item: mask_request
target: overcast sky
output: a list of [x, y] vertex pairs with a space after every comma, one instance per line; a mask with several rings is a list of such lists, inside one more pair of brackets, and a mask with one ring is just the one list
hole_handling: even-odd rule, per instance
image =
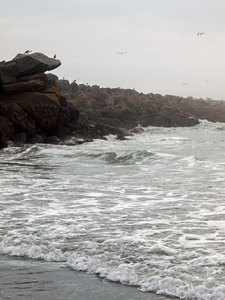
[[[225, 99], [225, 0], [62, 0], [40, 0], [36, 1], [28, 0], [0, 0], [0, 60], [10, 60], [18, 54], [30, 49], [34, 52], [41, 52], [51, 57], [56, 54], [62, 65], [52, 72], [61, 78], [66, 77], [71, 83], [74, 79], [79, 83], [97, 84], [102, 87], [108, 87], [135, 88], [138, 92], [149, 93], [169, 94], [187, 97], [192, 96], [198, 98]], [[205, 32], [201, 35], [197, 35], [198, 32]], [[128, 52], [123, 54], [116, 54], [119, 52]]]

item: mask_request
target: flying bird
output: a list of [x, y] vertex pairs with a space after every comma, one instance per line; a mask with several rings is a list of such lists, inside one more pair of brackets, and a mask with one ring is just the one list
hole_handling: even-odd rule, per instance
[[26, 49], [25, 54], [29, 54], [33, 51], [31, 50], [27, 50]]
[[118, 52], [115, 54], [127, 54], [127, 52]]
[[184, 85], [188, 85], [188, 83], [184, 82], [186, 83], [181, 84]]
[[207, 33], [202, 32], [198, 32], [197, 35], [198, 36], [206, 34]]

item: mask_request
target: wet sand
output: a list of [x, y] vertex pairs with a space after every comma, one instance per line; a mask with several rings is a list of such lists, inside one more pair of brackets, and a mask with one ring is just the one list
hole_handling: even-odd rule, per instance
[[31, 260], [27, 260], [0, 255], [0, 299], [20, 300], [38, 300], [42, 299], [49, 300], [67, 299], [80, 300], [113, 300], [117, 299], [130, 300], [167, 300], [172, 298], [156, 295], [152, 293], [144, 292], [139, 291], [137, 288], [116, 283], [109, 282], [105, 280], [100, 279], [94, 275], [83, 272], [78, 272], [68, 269], [62, 268], [60, 263], [54, 263]]

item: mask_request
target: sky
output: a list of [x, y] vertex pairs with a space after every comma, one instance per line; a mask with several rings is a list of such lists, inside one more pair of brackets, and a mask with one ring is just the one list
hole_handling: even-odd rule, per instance
[[[62, 65], [51, 72], [62, 78], [79, 83], [113, 88], [117, 87], [134, 89], [145, 94], [156, 93], [163, 95], [171, 95], [218, 100], [225, 100], [225, 16], [225, 0], [219, 0], [58, 0], [40, 0], [36, 1], [26, 0], [0, 0], [0, 60], [9, 61], [19, 53], [23, 53], [27, 50], [34, 52], [41, 52], [50, 57], [56, 54]], [[203, 35], [197, 35], [200, 31]]]

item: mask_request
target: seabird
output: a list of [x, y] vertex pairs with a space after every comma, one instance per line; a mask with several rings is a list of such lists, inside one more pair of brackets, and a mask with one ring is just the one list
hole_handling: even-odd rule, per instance
[[127, 52], [118, 52], [115, 54], [127, 54]]
[[54, 56], [54, 60], [56, 57], [56, 53]]
[[27, 50], [26, 49], [25, 54], [28, 54], [32, 52], [32, 50]]
[[197, 35], [197, 36], [207, 34], [203, 32], [198, 32]]
[[188, 85], [188, 83], [184, 83], [181, 85]]

